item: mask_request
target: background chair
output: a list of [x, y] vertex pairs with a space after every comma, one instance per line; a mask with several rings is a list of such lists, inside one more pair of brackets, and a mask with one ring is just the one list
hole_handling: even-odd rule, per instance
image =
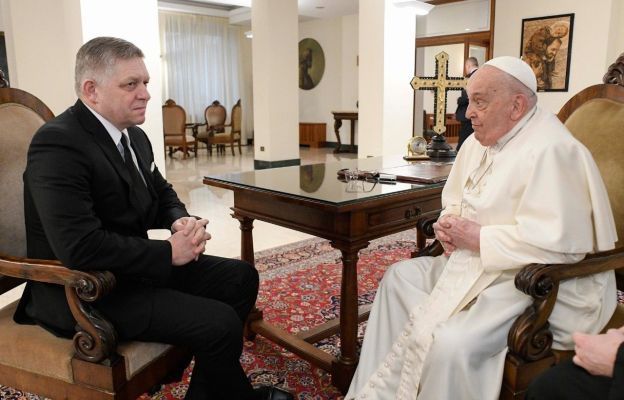
[[242, 118], [242, 113], [241, 100], [239, 99], [232, 109], [230, 120], [230, 124], [225, 126], [230, 126], [231, 144], [231, 148], [233, 156], [234, 154], [233, 144], [237, 142], [239, 154], [242, 154], [241, 145]]
[[185, 159], [188, 155], [189, 146], [193, 146], [193, 150], [197, 155], [197, 143], [195, 138], [191, 135], [186, 135], [186, 128], [193, 128], [193, 124], [186, 124], [186, 112], [182, 107], [176, 104], [174, 100], [168, 99], [162, 107], [163, 119], [164, 142], [165, 146], [169, 148], [169, 154], [171, 157], [176, 150], [181, 150]]
[[36, 130], [54, 115], [38, 98], [18, 89], [2, 88], [0, 92], [0, 185], [4, 188], [0, 213], [0, 295], [28, 280], [63, 285], [73, 315], [77, 321], [76, 332], [73, 339], [60, 338], [35, 325], [18, 325], [12, 319], [18, 301], [13, 302], [0, 310], [0, 384], [12, 387], [54, 399], [88, 399], [92, 400], [133, 399], [161, 383], [177, 379], [190, 360], [190, 353], [182, 348], [156, 343], [136, 342], [118, 343], [114, 327], [100, 315], [90, 304], [106, 295], [115, 288], [115, 278], [109, 271], [84, 272], [67, 268], [56, 261], [27, 259], [23, 208], [23, 190], [22, 175], [25, 169], [27, 149]]
[[[533, 302], [516, 320], [508, 333], [508, 352], [505, 362], [500, 400], [523, 400], [529, 384], [541, 372], [562, 360], [572, 358], [574, 351], [558, 351], [552, 349], [553, 336], [548, 321], [555, 304], [560, 283], [568, 279], [590, 275], [611, 270], [615, 270], [618, 290], [624, 290], [624, 185], [624, 161], [622, 157], [624, 149], [624, 53], [609, 69], [601, 84], [588, 87], [570, 99], [559, 112], [558, 117], [579, 141], [583, 143], [593, 155], [607, 189], [616, 224], [619, 239], [614, 250], [590, 255], [577, 264], [549, 265], [534, 264], [524, 267], [515, 277], [515, 287], [533, 298]], [[442, 245], [437, 241], [422, 249], [426, 238], [434, 238], [432, 225], [436, 218], [419, 220], [418, 231], [418, 251], [416, 256], [430, 255], [435, 256], [443, 253]], [[624, 325], [624, 305], [619, 304], [613, 316], [604, 329], [618, 328]]]
[[227, 112], [217, 99], [206, 108], [204, 113], [205, 117], [205, 124], [198, 124], [197, 127], [205, 126], [205, 129], [201, 131], [196, 131], [195, 136], [198, 141], [205, 143], [209, 154], [212, 155], [212, 146], [213, 144], [217, 145], [217, 152], [220, 153], [219, 144], [218, 146], [213, 137], [217, 134], [225, 132], [225, 124], [227, 116]]
[[[216, 100], [209, 106], [205, 110], [206, 127], [205, 131], [196, 133], [196, 139], [207, 144], [209, 154], [212, 154], [212, 144], [216, 145], [218, 154], [224, 154], [225, 150], [225, 145], [229, 144], [233, 155], [235, 155], [234, 150], [234, 143], [238, 143], [239, 154], [242, 154], [241, 145], [241, 112], [240, 98], [237, 103], [233, 106], [230, 124], [226, 124], [227, 114], [225, 107]], [[230, 127], [230, 131], [226, 132], [226, 127]]]

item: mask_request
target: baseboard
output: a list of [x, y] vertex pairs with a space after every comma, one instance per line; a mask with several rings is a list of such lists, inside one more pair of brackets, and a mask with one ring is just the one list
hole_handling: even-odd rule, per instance
[[291, 159], [289, 160], [268, 161], [260, 160], [254, 160], [254, 169], [258, 170], [263, 169], [276, 168], [290, 166], [294, 166], [301, 165], [301, 159]]

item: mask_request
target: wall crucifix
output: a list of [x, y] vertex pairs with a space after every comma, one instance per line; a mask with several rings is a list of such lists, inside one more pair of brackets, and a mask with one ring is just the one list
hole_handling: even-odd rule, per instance
[[435, 56], [436, 60], [435, 73], [435, 77], [420, 77], [414, 76], [410, 84], [414, 90], [430, 90], [434, 91], [434, 115], [435, 123], [432, 130], [437, 134], [432, 138], [432, 142], [429, 147], [428, 155], [436, 157], [454, 157], [455, 153], [442, 135], [446, 130], [445, 122], [446, 116], [447, 90], [460, 90], [466, 86], [468, 79], [461, 77], [448, 77], [448, 61], [449, 57], [446, 52], [440, 52]]

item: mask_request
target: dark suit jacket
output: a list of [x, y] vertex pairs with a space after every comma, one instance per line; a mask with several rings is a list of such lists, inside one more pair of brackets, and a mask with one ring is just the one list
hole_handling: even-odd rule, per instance
[[[466, 90], [463, 87], [461, 90], [461, 94], [457, 101], [458, 106], [456, 110], [455, 115], [456, 120], [460, 122], [464, 121], [470, 121], [470, 119], [465, 117], [466, 112], [469, 102]], [[469, 79], [476, 70], [476, 69], [466, 76]]]
[[[175, 219], [189, 215], [169, 183], [165, 180], [154, 165], [151, 145], [145, 133], [137, 127], [128, 128], [128, 133], [152, 199], [151, 204], [138, 204], [130, 194], [131, 179], [118, 150], [105, 128], [79, 99], [72, 107], [40, 128], [34, 137], [30, 146], [24, 180], [24, 197], [28, 256], [32, 258], [57, 259], [70, 268], [81, 270], [105, 269], [114, 273], [117, 279], [116, 291], [105, 298], [107, 308], [123, 310], [130, 301], [136, 305], [145, 302], [144, 307], [130, 307], [144, 311], [121, 314], [121, 323], [127, 324], [126, 332], [139, 332], [146, 328], [151, 314], [151, 305], [138, 289], [165, 285], [171, 272], [171, 246], [167, 241], [147, 240], [147, 230], [154, 228], [170, 228]], [[17, 322], [26, 323], [36, 322], [58, 334], [68, 336], [73, 334], [75, 322], [69, 310], [62, 287], [40, 283], [29, 283], [14, 317]]]

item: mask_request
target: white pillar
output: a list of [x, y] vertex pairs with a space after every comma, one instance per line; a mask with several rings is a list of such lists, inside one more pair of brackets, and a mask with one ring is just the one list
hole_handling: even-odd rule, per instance
[[415, 49], [415, 33], [416, 21], [415, 14], [408, 9], [395, 7], [392, 0], [360, 0], [359, 5], [359, 131], [358, 156], [361, 158], [371, 156], [406, 154], [406, 146], [408, 139], [412, 136], [413, 116], [413, 91], [410, 85], [410, 81], [414, 75]]
[[299, 108], [298, 89], [298, 9], [296, 0], [254, 0], [252, 4], [252, 30], [253, 34], [252, 45], [254, 121], [254, 142], [255, 168], [275, 167], [299, 164], [298, 125]]
[[28, 91], [38, 97], [51, 108], [56, 116], [75, 102], [77, 97], [74, 91], [74, 69], [76, 52], [83, 43], [97, 36], [113, 36], [125, 39], [140, 47], [145, 55], [145, 62], [151, 78], [149, 88], [152, 99], [148, 104], [145, 122], [142, 127], [152, 142], [156, 164], [164, 175], [165, 171], [161, 103], [161, 71], [157, 0], [68, 0], [52, 1], [30, 0], [4, 0], [2, 10], [9, 13], [5, 39], [15, 58], [15, 69], [10, 71], [12, 86]]

